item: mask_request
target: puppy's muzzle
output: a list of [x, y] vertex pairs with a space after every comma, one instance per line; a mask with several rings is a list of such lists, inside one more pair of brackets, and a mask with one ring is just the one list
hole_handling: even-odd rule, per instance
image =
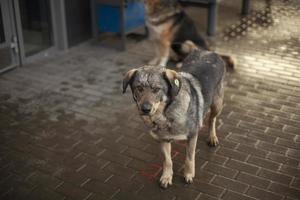
[[141, 107], [141, 110], [144, 114], [148, 114], [146, 115], [150, 114], [150, 113], [152, 109], [152, 105], [148, 102], [144, 102]]

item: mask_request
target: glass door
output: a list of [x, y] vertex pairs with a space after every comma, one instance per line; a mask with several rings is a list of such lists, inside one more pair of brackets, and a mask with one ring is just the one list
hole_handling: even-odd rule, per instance
[[50, 0], [18, 0], [20, 16], [22, 33], [25, 57], [31, 56], [44, 50], [54, 45], [53, 44], [52, 27], [51, 15]]
[[19, 65], [18, 51], [19, 53], [17, 38], [15, 32], [13, 16], [13, 10], [12, 1], [10, 0], [0, 0], [0, 73]]

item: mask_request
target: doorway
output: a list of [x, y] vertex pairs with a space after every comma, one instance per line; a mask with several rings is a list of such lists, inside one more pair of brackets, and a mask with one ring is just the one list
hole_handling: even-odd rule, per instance
[[15, 18], [14, 20], [14, 15], [12, 1], [10, 0], [0, 0], [0, 73], [13, 68], [19, 65], [20, 64], [19, 55], [18, 43], [16, 31], [14, 24]]
[[52, 46], [53, 44], [52, 26], [51, 17], [51, 13], [50, 4], [49, 0], [18, 0], [19, 5], [21, 24], [22, 33], [24, 49], [25, 57], [31, 56]]
[[27, 60], [42, 52], [46, 51], [54, 46], [52, 17], [51, 0], [0, 0], [0, 73], [19, 66]]

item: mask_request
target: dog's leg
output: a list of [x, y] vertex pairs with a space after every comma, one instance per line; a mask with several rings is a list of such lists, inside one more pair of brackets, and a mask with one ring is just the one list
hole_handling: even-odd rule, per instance
[[171, 46], [172, 34], [172, 30], [168, 29], [165, 29], [167, 30], [163, 32], [160, 37], [159, 47], [160, 57], [159, 65], [162, 66], [166, 66], [166, 65], [168, 61], [170, 56]]
[[184, 175], [186, 183], [192, 183], [195, 175], [195, 155], [197, 140], [198, 136], [198, 132], [197, 134], [188, 140], [186, 150], [186, 158], [185, 162]]
[[171, 156], [171, 143], [169, 142], [161, 142], [161, 148], [162, 152], [164, 155], [165, 159], [163, 165], [163, 170], [162, 175], [160, 179], [160, 183], [163, 188], [167, 188], [170, 185], [172, 185], [173, 167]]
[[153, 40], [152, 42], [154, 43], [155, 55], [155, 57], [147, 63], [150, 65], [153, 65], [154, 66], [158, 64], [160, 60], [160, 54], [158, 45], [155, 43], [159, 43], [157, 41]]
[[168, 41], [161, 41], [160, 48], [160, 58], [159, 65], [162, 66], [166, 66], [167, 63], [169, 59], [170, 55], [170, 42]]
[[219, 143], [216, 133], [216, 129], [215, 127], [216, 121], [216, 117], [210, 117], [209, 122], [209, 134], [208, 145], [213, 147], [218, 145]]
[[214, 100], [211, 107], [211, 113], [209, 117], [209, 132], [208, 145], [213, 147], [218, 145], [219, 142], [216, 133], [216, 117], [220, 114], [223, 107], [223, 85], [222, 83], [217, 94], [215, 95]]

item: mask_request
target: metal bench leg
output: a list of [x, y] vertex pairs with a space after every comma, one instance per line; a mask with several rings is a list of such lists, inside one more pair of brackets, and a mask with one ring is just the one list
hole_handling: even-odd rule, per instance
[[215, 4], [210, 4], [209, 7], [208, 12], [208, 16], [207, 20], [208, 18], [207, 24], [208, 26], [207, 33], [210, 37], [211, 36], [215, 35], [216, 31], [217, 21], [217, 3], [213, 3]]
[[242, 7], [242, 15], [248, 15], [250, 11], [250, 0], [243, 0]]

